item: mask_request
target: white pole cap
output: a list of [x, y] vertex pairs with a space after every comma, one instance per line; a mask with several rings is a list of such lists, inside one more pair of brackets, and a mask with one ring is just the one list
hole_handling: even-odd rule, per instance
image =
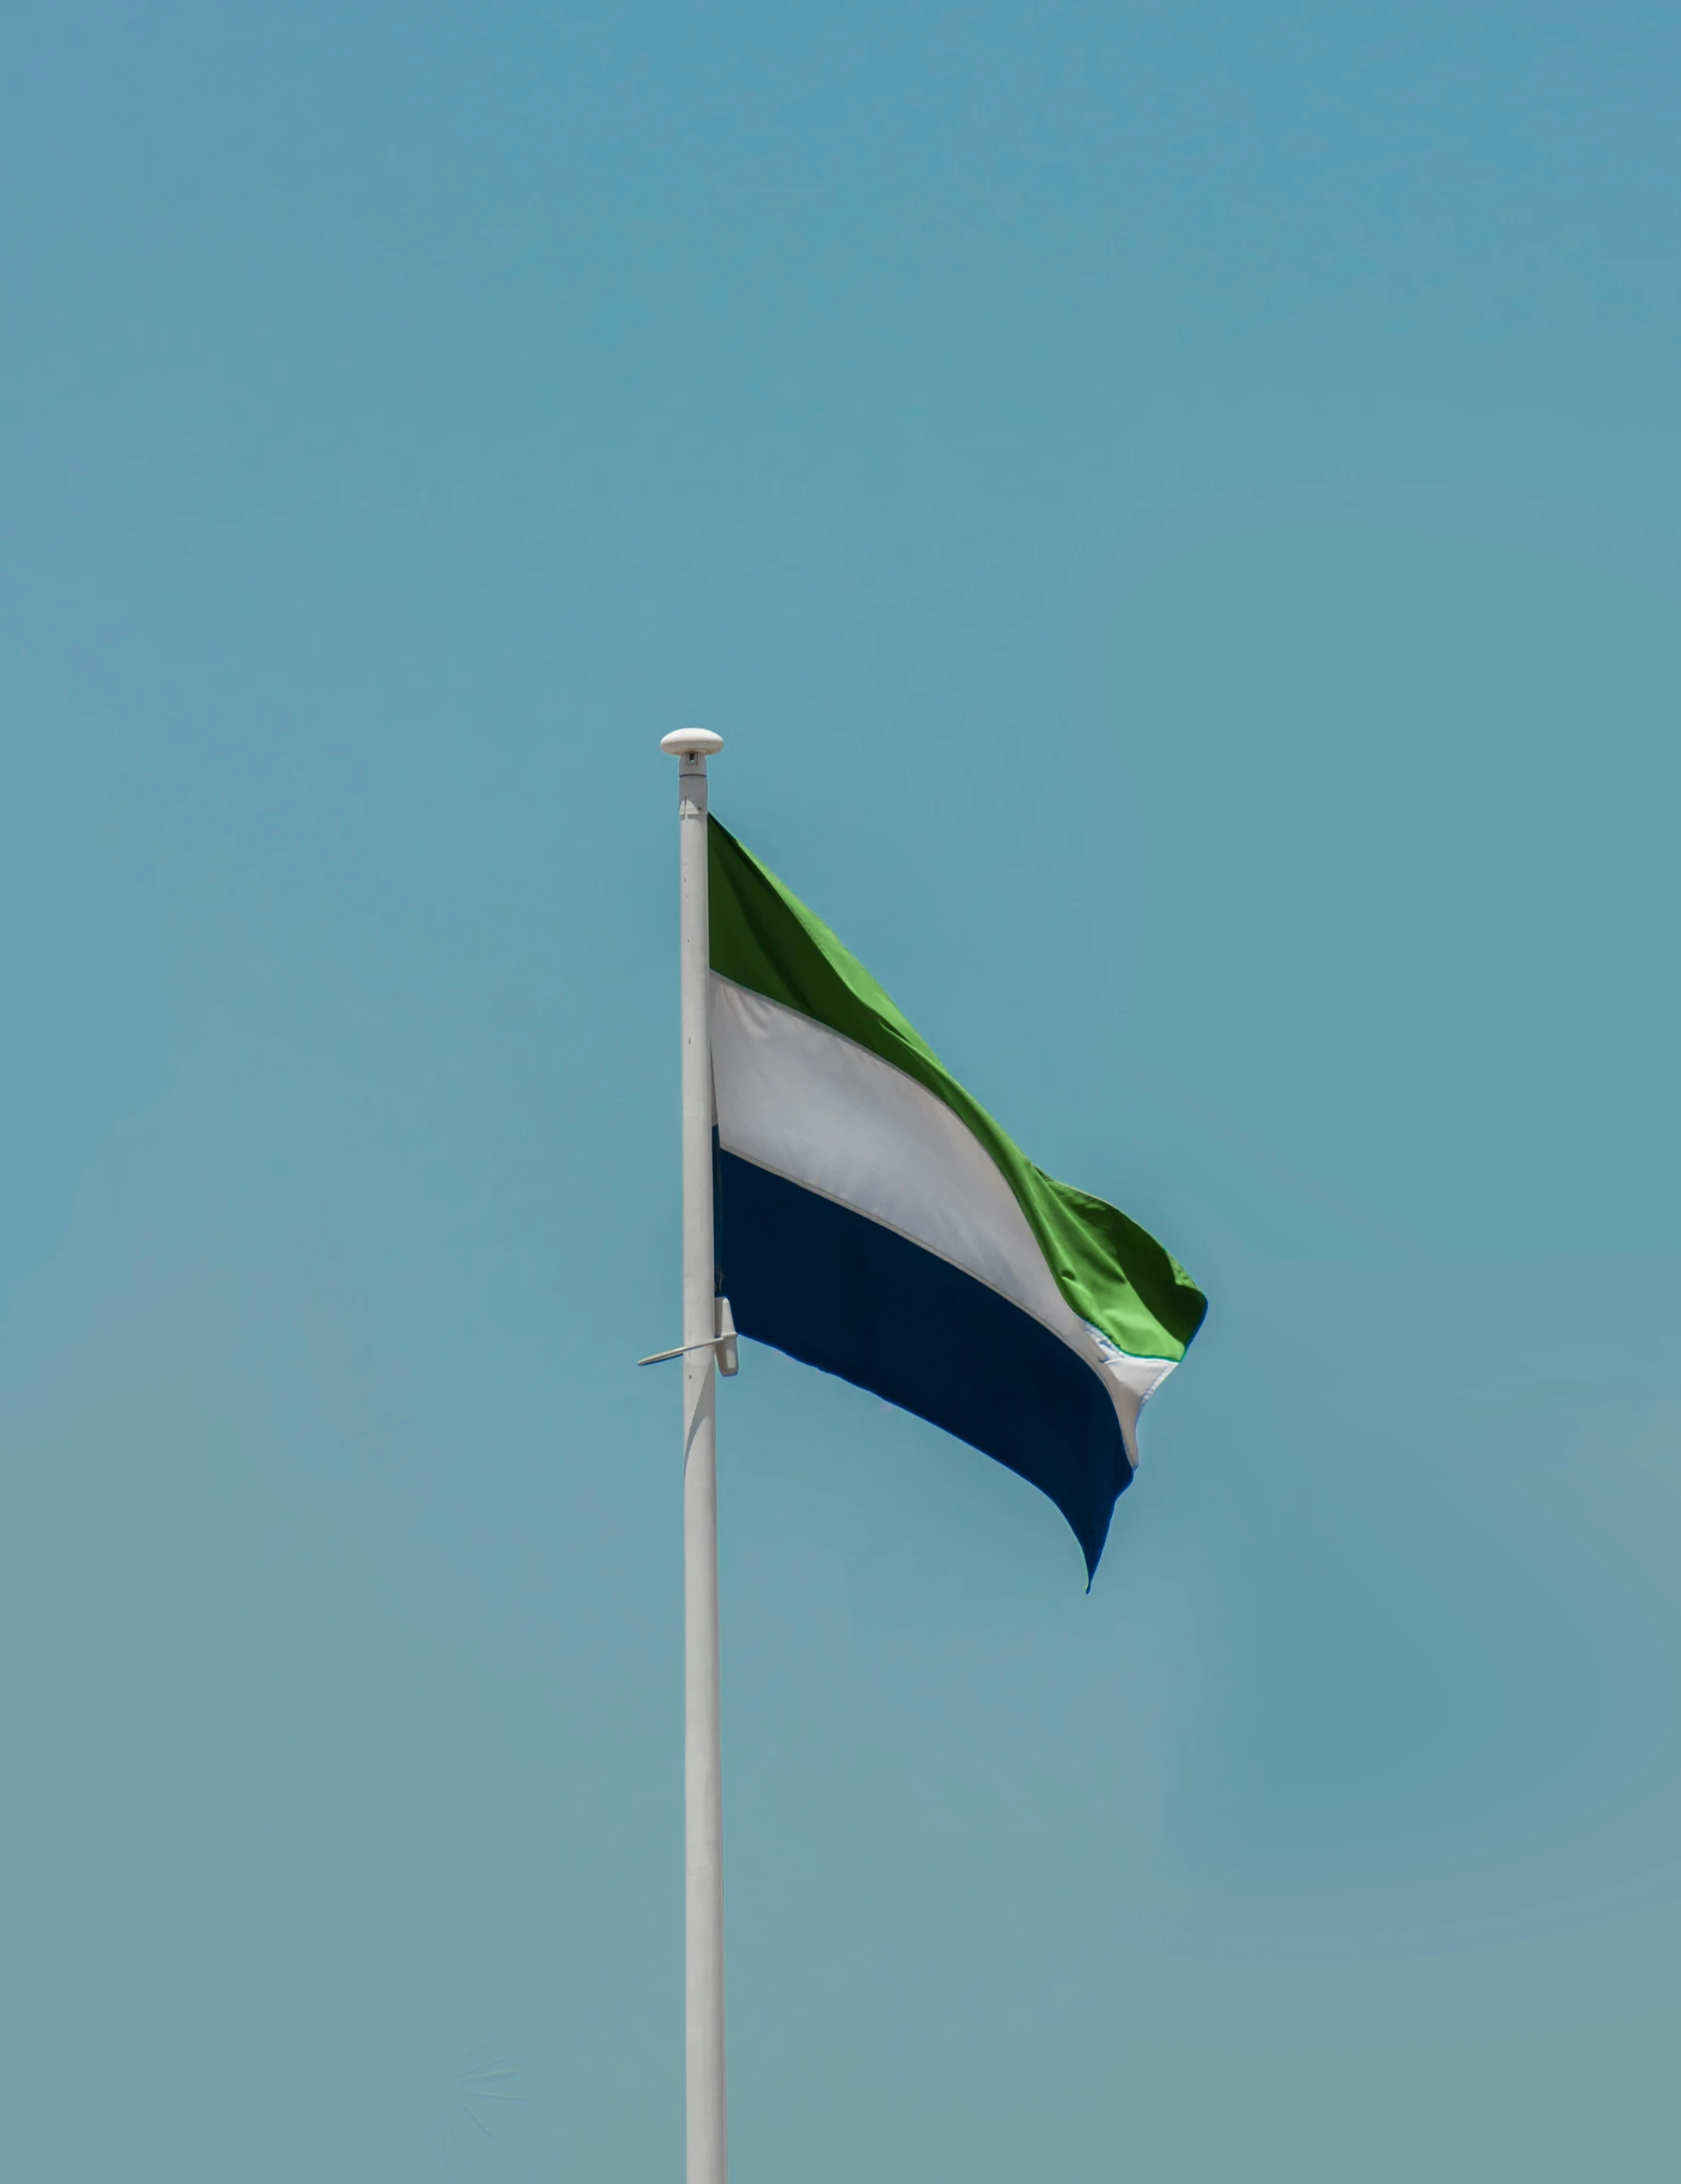
[[661, 739], [660, 748], [668, 754], [683, 757], [709, 757], [718, 753], [724, 748], [724, 738], [715, 732], [700, 728], [691, 727], [669, 733]]

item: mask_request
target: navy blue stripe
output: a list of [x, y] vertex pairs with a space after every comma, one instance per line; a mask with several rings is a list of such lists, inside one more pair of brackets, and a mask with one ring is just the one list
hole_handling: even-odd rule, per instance
[[738, 1330], [908, 1409], [1002, 1462], [1041, 1489], [1066, 1516], [1094, 1573], [1107, 1534], [1114, 1501], [1132, 1478], [1115, 1409], [1098, 1371], [1037, 1321], [987, 1286], [880, 1225], [729, 1153], [720, 1154], [718, 1174], [721, 1272]]

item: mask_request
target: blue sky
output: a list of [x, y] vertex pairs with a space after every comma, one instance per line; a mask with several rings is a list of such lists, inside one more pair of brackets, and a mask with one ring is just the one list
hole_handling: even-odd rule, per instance
[[3, 1138], [0, 1172], [0, 1672], [7, 1737], [3, 2146], [29, 2178], [654, 2180], [682, 2162], [678, 1391], [629, 1361], [674, 1339], [678, 1312], [673, 725], [720, 728], [715, 809], [840, 930], [962, 1078], [1042, 1164], [1145, 1219], [1210, 1292], [1208, 1328], [1157, 1404], [1094, 1591], [1048, 1502], [920, 1423], [750, 1347], [721, 1421], [733, 2151], [739, 2181], [1145, 2176], [1155, 2180], [1667, 2177], [1676, 2159], [1668, 2038], [1681, 1914], [1678, 1045], [1674, 1005], [1681, 30], [1654, 7], [16, 7], [0, 32]]

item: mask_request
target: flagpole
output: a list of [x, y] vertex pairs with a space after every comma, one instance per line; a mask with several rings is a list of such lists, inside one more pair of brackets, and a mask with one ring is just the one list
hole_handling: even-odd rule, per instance
[[684, 1536], [687, 2184], [727, 2184], [723, 1923], [722, 1797], [716, 1480], [716, 1340], [719, 1334], [713, 1204], [713, 1095], [709, 1024], [707, 757], [723, 748], [723, 738], [709, 731], [690, 728], [664, 737], [660, 748], [679, 759], [682, 1056]]

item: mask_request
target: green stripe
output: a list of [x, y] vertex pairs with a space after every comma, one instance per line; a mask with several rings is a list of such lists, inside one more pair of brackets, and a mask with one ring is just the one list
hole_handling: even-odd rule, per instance
[[1008, 1181], [1068, 1305], [1130, 1356], [1181, 1359], [1206, 1314], [1206, 1300], [1179, 1264], [1137, 1224], [1105, 1202], [1055, 1180], [1026, 1159], [1008, 1136], [950, 1075], [877, 983], [817, 916], [714, 819], [708, 823], [711, 967], [737, 983], [828, 1026], [908, 1074], [949, 1107], [980, 1142]]

